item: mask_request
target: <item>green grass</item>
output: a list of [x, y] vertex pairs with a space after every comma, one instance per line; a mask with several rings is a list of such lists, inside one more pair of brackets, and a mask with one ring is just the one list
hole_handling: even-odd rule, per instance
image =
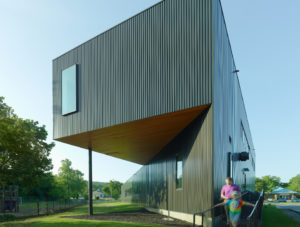
[[276, 208], [275, 206], [271, 205], [265, 205], [263, 208], [262, 227], [300, 227], [300, 223], [291, 218], [285, 214], [284, 214], [282, 210]]
[[[129, 223], [119, 222], [105, 221], [85, 220], [65, 218], [62, 218], [62, 216], [68, 216], [83, 215], [88, 214], [88, 207], [89, 206], [85, 205], [63, 213], [47, 216], [41, 217], [31, 218], [24, 220], [9, 222], [0, 223], [0, 227], [72, 227], [80, 227], [90, 226], [101, 227], [139, 227], [137, 226], [146, 227], [151, 227], [149, 226], [158, 227], [167, 227], [163, 225], [144, 224], [138, 223]], [[140, 207], [136, 205], [117, 202], [115, 203], [98, 203], [94, 204], [94, 213], [104, 213], [126, 211], [132, 211], [140, 209]]]

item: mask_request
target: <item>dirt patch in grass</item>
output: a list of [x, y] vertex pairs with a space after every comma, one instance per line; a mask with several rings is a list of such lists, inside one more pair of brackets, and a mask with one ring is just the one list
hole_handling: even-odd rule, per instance
[[92, 216], [87, 215], [69, 216], [63, 216], [63, 218], [83, 219], [92, 220], [113, 221], [122, 222], [139, 223], [156, 224], [174, 226], [184, 226], [188, 227], [192, 226], [190, 223], [186, 222], [176, 219], [164, 216], [156, 213], [150, 212], [143, 208], [140, 209], [135, 211], [113, 212], [109, 213], [95, 214]]

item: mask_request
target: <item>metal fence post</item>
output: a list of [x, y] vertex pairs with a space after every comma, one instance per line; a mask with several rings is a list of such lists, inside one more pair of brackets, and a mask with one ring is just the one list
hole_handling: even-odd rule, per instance
[[37, 201], [37, 213], [39, 217], [39, 212], [40, 214], [39, 209], [39, 201]]
[[46, 209], [46, 214], [49, 215], [49, 211], [48, 202], [47, 200]]

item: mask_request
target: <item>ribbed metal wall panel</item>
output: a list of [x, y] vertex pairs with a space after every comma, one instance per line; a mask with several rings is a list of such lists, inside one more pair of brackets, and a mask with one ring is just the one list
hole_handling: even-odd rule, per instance
[[[212, 29], [211, 0], [165, 0], [120, 24], [53, 60], [53, 103], [54, 139], [72, 135], [139, 119], [207, 104], [212, 102]], [[66, 116], [61, 116], [61, 71], [73, 64], [79, 64], [80, 71], [79, 78], [79, 112]]]
[[[213, 44], [214, 56], [213, 67], [214, 71], [213, 76], [213, 98], [214, 120], [214, 167], [214, 194], [215, 202], [219, 202], [220, 191], [225, 182], [224, 181], [227, 175], [227, 152], [240, 152], [245, 151], [242, 145], [242, 141], [241, 124], [243, 124], [249, 144], [251, 148], [250, 156], [250, 160], [243, 162], [233, 162], [233, 176], [235, 183], [242, 187], [244, 183], [244, 177], [242, 173], [242, 168], [249, 168], [250, 171], [246, 173], [247, 175], [247, 190], [254, 190], [255, 173], [255, 169], [252, 163], [255, 163], [255, 154], [250, 130], [240, 86], [237, 75], [234, 72], [236, 69], [228, 35], [220, 1], [218, 0], [214, 0], [213, 14], [214, 16], [213, 29], [214, 33], [213, 36], [214, 40]], [[232, 143], [229, 142], [229, 135], [232, 139]], [[253, 157], [254, 162], [251, 161]]]
[[[213, 161], [212, 157], [213, 153], [213, 132], [212, 128], [213, 114], [212, 108], [210, 108], [198, 117], [161, 151], [151, 162], [144, 166], [122, 186], [122, 201], [138, 203], [144, 206], [191, 214], [208, 208], [212, 206], [213, 198]], [[176, 189], [176, 155], [183, 154], [183, 170], [182, 189]]]
[[[249, 168], [250, 172], [247, 172], [247, 190], [254, 190], [255, 170], [255, 154], [250, 130], [244, 103], [237, 75], [232, 72], [236, 69], [228, 36], [222, 8], [219, 0], [212, 0], [213, 8], [209, 14], [213, 14], [213, 23], [211, 29], [206, 30], [207, 33], [213, 32], [212, 40], [213, 44], [212, 52], [213, 60], [213, 102], [206, 116], [202, 115], [191, 124], [158, 154], [159, 155], [148, 164], [144, 166], [128, 181], [122, 186], [122, 198], [126, 201], [137, 202], [142, 205], [186, 213], [191, 213], [203, 210], [209, 207], [214, 203], [219, 203], [221, 188], [227, 175], [227, 152], [243, 152], [242, 139], [241, 124], [243, 124], [248, 141], [251, 148], [250, 156], [250, 160], [245, 162], [234, 162], [233, 167], [233, 177], [236, 183], [242, 188], [244, 181], [242, 172], [242, 168]], [[176, 190], [176, 155], [179, 151], [184, 153], [183, 186], [183, 190]], [[202, 60], [200, 68], [205, 67], [205, 60]], [[204, 119], [203, 123], [199, 125], [200, 120]], [[229, 142], [229, 135], [232, 139], [232, 143]], [[189, 144], [194, 144], [190, 150]], [[194, 133], [198, 132], [195, 140]], [[194, 97], [189, 97], [191, 101]]]

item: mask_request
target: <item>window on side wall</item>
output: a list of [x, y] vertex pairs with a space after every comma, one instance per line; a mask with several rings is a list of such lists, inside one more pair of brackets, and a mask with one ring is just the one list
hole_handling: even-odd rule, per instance
[[77, 91], [78, 71], [78, 67], [76, 64], [67, 68], [62, 71], [62, 97], [61, 101], [62, 105], [62, 115], [67, 115], [78, 111], [77, 98]]
[[177, 155], [176, 160], [176, 189], [182, 189], [182, 179], [183, 173], [182, 175], [183, 171], [183, 159], [182, 155]]

